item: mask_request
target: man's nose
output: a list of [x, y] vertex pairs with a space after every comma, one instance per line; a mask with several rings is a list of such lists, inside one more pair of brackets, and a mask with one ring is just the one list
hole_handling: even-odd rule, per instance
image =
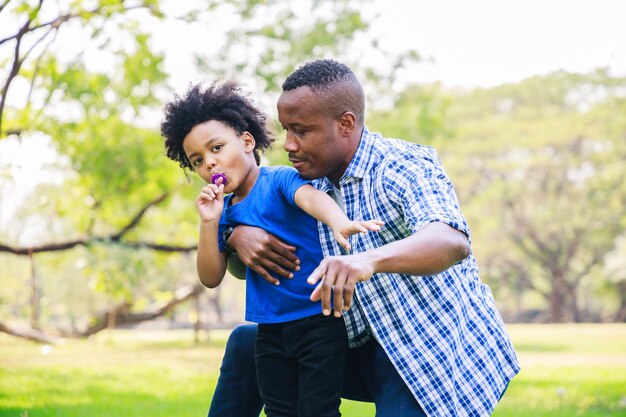
[[288, 132], [287, 131], [286, 137], [284, 143], [284, 150], [287, 152], [296, 152], [298, 149], [297, 145], [293, 137], [293, 135]]

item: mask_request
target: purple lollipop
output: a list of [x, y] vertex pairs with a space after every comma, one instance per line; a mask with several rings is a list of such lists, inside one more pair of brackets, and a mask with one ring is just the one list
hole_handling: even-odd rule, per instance
[[211, 179], [211, 183], [218, 185], [217, 182], [221, 177], [222, 180], [222, 184], [225, 185], [226, 185], [227, 181], [227, 177], [224, 174], [220, 173], [216, 173], [212, 175]]

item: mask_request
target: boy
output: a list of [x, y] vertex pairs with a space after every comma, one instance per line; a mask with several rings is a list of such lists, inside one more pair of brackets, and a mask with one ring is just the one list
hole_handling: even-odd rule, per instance
[[350, 252], [349, 235], [369, 230], [380, 231], [381, 221], [350, 221], [332, 199], [303, 180], [295, 169], [287, 167], [260, 167], [259, 151], [269, 147], [273, 139], [266, 126], [266, 116], [252, 105], [240, 92], [236, 84], [230, 82], [222, 85], [215, 84], [203, 91], [199, 85], [191, 88], [183, 98], [177, 98], [166, 106], [164, 120], [161, 127], [168, 156], [179, 163], [181, 167], [193, 169], [208, 183], [197, 197], [196, 204], [201, 221], [197, 260], [198, 273], [202, 283], [210, 289], [220, 284], [226, 271], [228, 249], [222, 234], [230, 227], [242, 224], [262, 227], [295, 248], [301, 263], [292, 280], [274, 281], [272, 286], [252, 270], [247, 270], [246, 319], [259, 323], [255, 357], [260, 391], [268, 416], [338, 416], [347, 344], [347, 336], [343, 318], [321, 315], [321, 305], [308, 300], [312, 289], [305, 281], [323, 258], [315, 218], [331, 227], [335, 238], [346, 251]]

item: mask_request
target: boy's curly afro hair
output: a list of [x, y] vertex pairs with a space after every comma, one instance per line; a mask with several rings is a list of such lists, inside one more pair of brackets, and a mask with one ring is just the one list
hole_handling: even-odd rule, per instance
[[179, 163], [181, 168], [193, 170], [183, 148], [183, 140], [196, 125], [213, 120], [218, 121], [232, 128], [240, 135], [247, 131], [254, 137], [255, 143], [254, 155], [257, 165], [261, 164], [259, 151], [269, 148], [274, 140], [273, 136], [266, 126], [267, 116], [253, 105], [249, 98], [244, 95], [236, 82], [229, 81], [222, 84], [212, 83], [210, 87], [206, 88], [199, 84], [191, 87], [183, 97], [175, 95], [174, 100], [166, 105], [164, 118], [161, 124], [161, 133], [165, 140], [165, 145], [168, 157]]

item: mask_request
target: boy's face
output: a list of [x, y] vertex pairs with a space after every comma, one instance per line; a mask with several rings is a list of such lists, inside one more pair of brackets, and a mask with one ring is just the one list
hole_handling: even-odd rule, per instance
[[228, 193], [233, 192], [241, 186], [252, 168], [256, 167], [253, 151], [255, 144], [254, 138], [247, 132], [239, 136], [235, 130], [219, 121], [212, 120], [196, 125], [183, 140], [183, 148], [191, 165], [196, 173], [209, 184], [213, 173], [223, 173], [228, 179], [224, 190]]
[[327, 177], [334, 182], [338, 182], [348, 166], [351, 156], [346, 146], [348, 142], [342, 138], [340, 131], [340, 122], [327, 114], [324, 103], [307, 85], [288, 91], [284, 91], [279, 98], [277, 104], [279, 121], [286, 132], [284, 148], [289, 155], [289, 159], [302, 177], [306, 179], [312, 179]]

